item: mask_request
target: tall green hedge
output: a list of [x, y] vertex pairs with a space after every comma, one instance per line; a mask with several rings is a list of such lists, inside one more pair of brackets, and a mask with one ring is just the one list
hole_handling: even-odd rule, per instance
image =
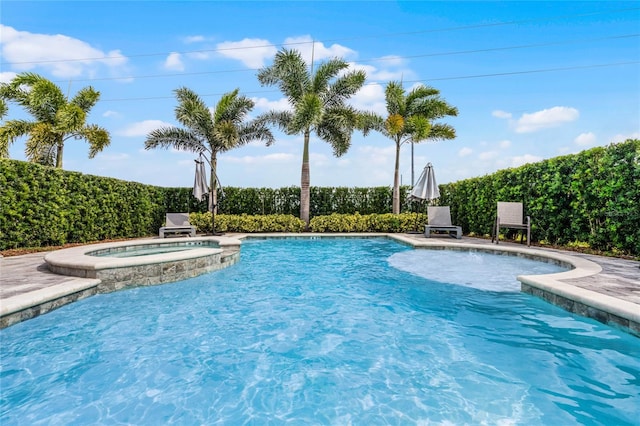
[[[520, 201], [533, 222], [532, 239], [557, 244], [585, 242], [597, 249], [640, 255], [640, 139], [628, 141], [498, 172], [494, 174], [442, 185], [439, 205], [450, 205], [454, 222], [463, 227], [463, 232], [484, 235], [491, 233], [497, 201]], [[197, 201], [191, 194], [192, 188], [164, 188], [65, 171], [16, 160], [0, 159], [0, 250], [22, 247], [32, 247], [109, 239], [156, 235], [166, 212], [206, 212], [207, 201]], [[299, 187], [289, 187], [277, 189], [224, 187], [218, 194], [220, 215], [299, 215]], [[385, 214], [391, 212], [391, 188], [311, 187], [311, 217], [339, 214]], [[406, 196], [410, 188], [405, 186], [400, 189], [404, 212], [424, 212], [424, 206], [407, 202]]]
[[453, 220], [462, 227], [465, 233], [490, 234], [495, 216], [497, 201], [523, 202], [525, 213], [532, 218], [532, 240], [564, 245], [578, 241], [587, 243], [594, 248], [607, 251], [620, 251], [638, 255], [640, 251], [640, 140], [627, 140], [626, 142], [595, 148], [576, 154], [559, 157], [512, 169], [501, 170], [491, 175], [465, 180], [441, 186], [441, 197], [438, 204], [451, 206]]
[[0, 249], [57, 245], [73, 242], [83, 242], [107, 239], [144, 236], [156, 233], [164, 218], [164, 202], [167, 190], [137, 183], [70, 172], [26, 162], [0, 159]]

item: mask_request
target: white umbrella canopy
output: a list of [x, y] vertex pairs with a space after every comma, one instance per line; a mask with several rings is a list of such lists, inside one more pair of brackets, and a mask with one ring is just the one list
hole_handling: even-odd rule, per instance
[[206, 173], [204, 164], [204, 160], [194, 160], [196, 164], [196, 170], [195, 175], [193, 192], [193, 196], [200, 201], [202, 201], [209, 191], [206, 178]]
[[435, 175], [432, 164], [428, 163], [425, 167], [417, 182], [407, 197], [411, 200], [425, 200], [429, 201], [440, 197], [440, 194], [438, 186], [436, 182]]

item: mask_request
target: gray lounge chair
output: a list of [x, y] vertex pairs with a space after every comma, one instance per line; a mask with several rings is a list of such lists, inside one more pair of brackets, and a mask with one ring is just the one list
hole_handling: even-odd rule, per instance
[[[499, 237], [500, 229], [502, 228], [526, 230], [527, 238], [527, 244], [529, 247], [531, 242], [530, 235], [531, 223], [530, 216], [526, 216], [526, 220], [523, 220], [523, 204], [519, 202], [497, 202], [497, 212], [492, 234], [492, 242], [499, 243]], [[523, 234], [521, 234], [521, 244], [522, 242]]]
[[452, 225], [450, 210], [450, 206], [428, 206], [427, 210], [428, 218], [428, 223], [425, 227], [425, 237], [430, 238], [432, 231], [445, 231], [450, 236], [454, 236], [451, 234], [455, 232], [455, 236], [458, 240], [462, 238], [462, 231], [461, 227]]
[[196, 236], [196, 228], [189, 223], [189, 213], [167, 213], [165, 226], [160, 228], [159, 233], [160, 238], [165, 238], [169, 234], [187, 234], [187, 236], [194, 237]]

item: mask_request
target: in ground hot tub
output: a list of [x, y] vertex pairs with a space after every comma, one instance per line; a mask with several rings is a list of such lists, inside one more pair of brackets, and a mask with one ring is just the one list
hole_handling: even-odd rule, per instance
[[126, 287], [152, 285], [177, 281], [193, 277], [229, 266], [237, 262], [239, 258], [240, 240], [228, 237], [198, 237], [180, 241], [165, 241], [154, 239], [99, 244], [70, 248], [48, 253], [45, 258], [49, 268], [54, 273], [85, 278], [96, 278], [100, 280], [98, 291], [102, 293], [118, 290]]
[[221, 248], [217, 241], [205, 240], [194, 241], [190, 240], [177, 242], [173, 241], [169, 242], [165, 242], [154, 240], [154, 243], [130, 244], [120, 246], [103, 248], [84, 253], [89, 256], [106, 257], [112, 257], [123, 258], [130, 257], [145, 256], [157, 254], [172, 253], [199, 248]]

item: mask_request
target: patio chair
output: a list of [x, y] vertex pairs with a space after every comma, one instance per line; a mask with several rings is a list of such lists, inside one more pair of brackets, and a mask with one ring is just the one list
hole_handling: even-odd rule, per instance
[[[499, 234], [501, 228], [516, 229], [526, 231], [527, 237], [527, 246], [530, 246], [531, 241], [530, 236], [531, 223], [530, 216], [526, 216], [526, 220], [523, 221], [523, 204], [519, 202], [497, 202], [497, 212], [492, 233], [492, 244], [494, 241], [499, 244]], [[523, 233], [521, 233], [521, 242], [522, 244]]]
[[450, 236], [454, 236], [453, 233], [455, 233], [455, 238], [460, 239], [462, 238], [462, 231], [461, 227], [452, 225], [450, 210], [450, 206], [428, 206], [427, 211], [428, 219], [428, 223], [425, 227], [425, 237], [430, 239], [432, 231], [444, 231]]
[[189, 223], [189, 213], [166, 213], [166, 219], [165, 226], [160, 228], [159, 233], [160, 238], [165, 238], [169, 234], [175, 235], [186, 234], [191, 237], [196, 237], [196, 228]]

